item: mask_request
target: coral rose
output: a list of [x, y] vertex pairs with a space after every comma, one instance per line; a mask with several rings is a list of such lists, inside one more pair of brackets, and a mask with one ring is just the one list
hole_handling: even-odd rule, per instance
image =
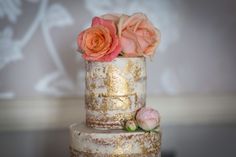
[[145, 107], [141, 108], [137, 113], [136, 116], [136, 120], [140, 128], [141, 128], [146, 131], [149, 131], [154, 129], [159, 125], [160, 121], [160, 116], [158, 111], [151, 108]]
[[92, 21], [92, 25], [91, 28], [89, 28], [80, 33], [77, 40], [78, 45], [81, 50], [83, 54], [83, 58], [87, 60], [94, 61], [111, 61], [116, 57], [117, 57], [121, 50], [121, 47], [119, 43], [119, 39], [117, 35], [115, 34], [117, 33], [116, 28], [114, 21], [110, 20], [106, 20], [98, 17], [94, 17]]
[[[150, 21], [148, 19], [143, 13], [136, 13], [131, 16], [125, 15], [121, 15], [118, 24], [118, 34], [120, 38], [121, 45], [124, 56], [149, 56], [153, 55], [156, 49], [160, 42], [160, 33], [158, 29], [154, 27]], [[115, 16], [111, 16], [109, 17], [113, 17]]]

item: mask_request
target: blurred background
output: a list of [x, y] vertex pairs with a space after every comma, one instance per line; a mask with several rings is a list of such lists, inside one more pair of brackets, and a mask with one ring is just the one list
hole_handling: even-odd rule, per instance
[[83, 104], [84, 86], [84, 62], [77, 50], [76, 40], [78, 33], [82, 30], [90, 26], [92, 17], [101, 15], [110, 12], [133, 14], [135, 12], [144, 12], [156, 26], [160, 29], [162, 37], [161, 43], [154, 57], [147, 62], [148, 78], [147, 92], [148, 96], [147, 104], [158, 109], [162, 113], [163, 135], [163, 157], [197, 157], [201, 156], [230, 157], [236, 156], [236, 39], [236, 0], [230, 0], [147, 0], [99, 0], [0, 0], [0, 156], [6, 157], [23, 156], [27, 157], [40, 156], [44, 157], [55, 156], [59, 157], [68, 156], [69, 134], [67, 127], [72, 123], [84, 120]]

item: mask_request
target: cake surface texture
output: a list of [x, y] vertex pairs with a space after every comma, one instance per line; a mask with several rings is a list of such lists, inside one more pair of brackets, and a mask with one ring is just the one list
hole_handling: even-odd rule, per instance
[[122, 129], [123, 122], [134, 118], [136, 111], [145, 105], [146, 93], [146, 63], [144, 57], [135, 57], [131, 58], [119, 57], [110, 62], [96, 62], [86, 61], [86, 89], [85, 94], [86, 116], [86, 124], [91, 127], [96, 128], [118, 129]]
[[146, 132], [142, 130], [131, 132], [123, 130], [125, 121], [134, 119], [138, 110], [146, 105], [146, 63], [144, 57], [131, 57], [127, 58], [123, 57], [118, 57], [110, 62], [96, 62], [86, 61], [86, 75], [85, 82], [86, 86], [85, 93], [86, 123], [78, 124], [74, 124], [70, 126], [70, 133], [71, 139], [70, 152], [72, 157], [160, 157], [161, 135], [160, 131], [154, 131]]
[[70, 126], [71, 140], [70, 152], [72, 157], [160, 157], [161, 135], [159, 131], [146, 132], [142, 131], [129, 132], [122, 130], [99, 130], [87, 127], [84, 123], [80, 124], [73, 124]]

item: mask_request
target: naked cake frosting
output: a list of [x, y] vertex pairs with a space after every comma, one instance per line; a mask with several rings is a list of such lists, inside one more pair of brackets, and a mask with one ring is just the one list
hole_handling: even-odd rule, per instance
[[160, 132], [147, 132], [141, 131], [129, 132], [122, 130], [100, 130], [94, 129], [87, 127], [83, 124], [73, 124], [70, 128], [72, 138], [70, 150], [71, 150], [71, 156], [76, 157], [113, 157], [117, 156], [128, 157], [157, 157], [160, 153], [161, 140], [161, 136]]
[[146, 95], [146, 66], [144, 57], [126, 58], [122, 57], [118, 57], [110, 62], [96, 62], [86, 61], [86, 89], [85, 94], [86, 116], [86, 121], [87, 125], [96, 128], [122, 129], [123, 127], [122, 121], [127, 120], [133, 119], [137, 110], [145, 105]]
[[158, 111], [154, 109], [146, 107], [146, 58], [153, 56], [160, 41], [160, 34], [158, 29], [154, 27], [147, 17], [142, 13], [134, 13], [133, 15], [117, 14], [106, 14], [98, 17], [94, 17], [92, 21], [91, 27], [81, 32], [78, 36], [77, 40], [78, 46], [78, 50], [82, 55], [85, 60], [85, 68], [86, 72], [85, 81], [85, 104], [86, 112], [85, 123], [79, 124], [72, 124], [70, 127], [70, 149], [71, 157], [160, 157], [161, 142], [160, 121], [160, 116]]

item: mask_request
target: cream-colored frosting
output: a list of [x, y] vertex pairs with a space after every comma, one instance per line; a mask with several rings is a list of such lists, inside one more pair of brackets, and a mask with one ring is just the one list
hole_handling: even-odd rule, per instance
[[86, 89], [85, 93], [86, 115], [86, 122], [88, 126], [96, 128], [122, 128], [122, 122], [125, 120], [132, 119], [139, 108], [145, 106], [146, 96], [146, 63], [144, 57], [139, 57], [129, 58], [119, 57], [110, 62], [94, 62], [86, 61]]
[[74, 124], [70, 126], [71, 146], [71, 152], [73, 156], [81, 157], [86, 156], [105, 156], [109, 157], [116, 156], [127, 156], [148, 157], [161, 155], [160, 154], [161, 136], [160, 131], [154, 132], [145, 132], [141, 131], [129, 132], [122, 130], [98, 130], [86, 127], [86, 124]]

